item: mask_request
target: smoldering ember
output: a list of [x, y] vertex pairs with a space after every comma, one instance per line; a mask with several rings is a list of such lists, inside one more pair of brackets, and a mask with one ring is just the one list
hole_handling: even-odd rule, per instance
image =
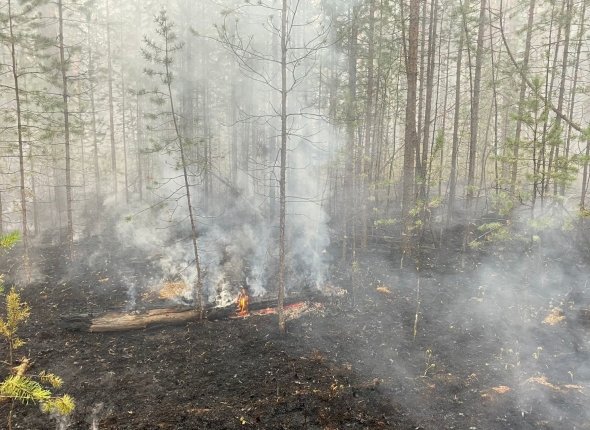
[[590, 429], [590, 209], [586, 208], [590, 170], [590, 47], [587, 29], [590, 1], [488, 0], [0, 0], [0, 335], [0, 429], [331, 429]]

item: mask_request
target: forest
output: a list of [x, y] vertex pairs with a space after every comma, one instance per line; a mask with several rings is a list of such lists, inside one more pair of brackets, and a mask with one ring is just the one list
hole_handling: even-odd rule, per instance
[[0, 0], [0, 428], [13, 429], [521, 429], [590, 429], [590, 209], [587, 202], [590, 177], [590, 33], [586, 29], [587, 0]]

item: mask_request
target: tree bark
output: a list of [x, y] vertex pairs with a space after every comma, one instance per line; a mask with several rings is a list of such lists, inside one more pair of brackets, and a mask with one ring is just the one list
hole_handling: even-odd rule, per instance
[[365, 115], [364, 148], [361, 163], [361, 209], [362, 213], [361, 226], [361, 247], [365, 249], [367, 245], [368, 225], [368, 205], [370, 182], [371, 175], [370, 170], [371, 163], [370, 160], [372, 142], [371, 137], [373, 126], [373, 103], [374, 81], [374, 69], [375, 43], [374, 39], [375, 15], [375, 0], [370, 0], [369, 5], [369, 21], [368, 46], [367, 71], [367, 85]]
[[[573, 119], [576, 97], [580, 63], [583, 40], [582, 39], [585, 33], [585, 24], [586, 2], [583, 2], [577, 38], [577, 44], [576, 55], [574, 63], [574, 75], [570, 95], [569, 117]], [[563, 167], [566, 175], [568, 174], [570, 149], [572, 134], [573, 133], [571, 124], [568, 123], [567, 133], [563, 163]], [[564, 180], [561, 185], [560, 193], [561, 197], [565, 195], [566, 181]]]
[[122, 132], [123, 153], [124, 169], [125, 195], [125, 200], [126, 204], [129, 204], [129, 191], [128, 168], [127, 146], [126, 127], [126, 87], [125, 80], [123, 72], [121, 72], [121, 76], [122, 94], [121, 98]]
[[473, 92], [471, 112], [470, 142], [469, 147], [469, 161], [467, 187], [467, 201], [468, 217], [470, 212], [474, 194], [475, 180], [475, 171], [477, 151], [477, 146], [479, 126], [479, 111], [480, 101], [481, 75], [483, 60], [483, 41], [485, 26], [485, 22], [486, 0], [481, 0], [480, 7], [476, 56], [475, 73], [473, 84]]
[[410, 0], [410, 14], [408, 36], [408, 44], [406, 65], [407, 85], [407, 90], [405, 128], [405, 137], [403, 175], [402, 214], [404, 221], [404, 228], [402, 244], [402, 255], [401, 264], [402, 268], [405, 255], [411, 255], [413, 218], [410, 214], [414, 204], [414, 191], [415, 173], [414, 169], [416, 149], [419, 145], [419, 140], [416, 127], [417, 85], [418, 72], [417, 68], [418, 58], [419, 16], [419, 0]]
[[[570, 36], [571, 22], [572, 18], [573, 0], [566, 0], [566, 5], [565, 26], [564, 31], [565, 35], [563, 55], [562, 59], [561, 76], [557, 109], [560, 113], [563, 111], [565, 95], [565, 86], [567, 78], [568, 58], [569, 52]], [[561, 170], [560, 161], [560, 145], [552, 145], [549, 163], [550, 167], [554, 162], [555, 177], [554, 184], [554, 195], [557, 195], [558, 189], [558, 180], [559, 170]], [[560, 131], [562, 119], [559, 115], [556, 122], [556, 128]], [[549, 175], [551, 175], [551, 167], [549, 169]]]
[[433, 0], [431, 10], [429, 37], [428, 58], [426, 84], [426, 95], [423, 133], [421, 171], [420, 176], [419, 198], [423, 200], [426, 199], [427, 176], [427, 171], [430, 133], [431, 119], [435, 63], [438, 16], [438, 0]]
[[195, 212], [192, 204], [191, 189], [189, 180], [188, 165], [184, 144], [184, 141], [176, 112], [172, 87], [172, 74], [170, 68], [171, 63], [170, 58], [170, 48], [169, 44], [170, 36], [169, 34], [170, 28], [166, 21], [162, 26], [162, 34], [165, 45], [164, 52], [165, 82], [168, 93], [171, 114], [175, 133], [181, 158], [181, 163], [185, 192], [187, 206], [191, 228], [191, 239], [195, 261], [195, 266], [197, 274], [194, 287], [193, 294], [197, 310], [202, 317], [204, 309], [204, 304], [202, 290], [203, 284], [199, 253], [197, 241], [197, 228]]
[[101, 182], [99, 166], [98, 141], [97, 130], [97, 123], [95, 99], [95, 77], [93, 49], [91, 37], [92, 31], [90, 17], [87, 22], [89, 28], [88, 37], [88, 71], [89, 91], [90, 105], [91, 125], [93, 156], [94, 177], [95, 185], [96, 213], [99, 216], [102, 203], [101, 194]]
[[355, 222], [353, 208], [354, 171], [356, 116], [357, 78], [357, 47], [358, 41], [357, 12], [357, 8], [353, 7], [351, 13], [351, 26], [349, 36], [348, 69], [348, 90], [346, 108], [346, 144], [344, 168], [344, 188], [343, 193], [344, 201], [342, 255], [342, 264], [346, 263], [349, 243], [353, 250], [354, 255], [356, 239], [353, 233], [353, 227]]
[[279, 212], [279, 277], [278, 300], [277, 308], [279, 331], [283, 335], [286, 331], [286, 320], [284, 309], [286, 274], [286, 177], [287, 149], [287, 94], [288, 90], [287, 85], [287, 24], [288, 0], [282, 0], [281, 25], [281, 144], [280, 153]]
[[116, 200], [117, 198], [118, 191], [117, 168], [117, 162], [115, 136], [114, 115], [113, 88], [113, 76], [110, 31], [110, 17], [109, 0], [106, 0], [106, 30], [107, 52], [108, 91], [109, 117], [109, 126], [111, 149], [111, 164], [113, 188], [113, 193]]
[[461, 94], [461, 73], [464, 37], [464, 33], [462, 30], [460, 34], [457, 58], [456, 62], [455, 91], [455, 100], [454, 119], [452, 143], [451, 158], [451, 164], [448, 206], [447, 223], [449, 224], [454, 217], [454, 210], [456, 194], [457, 171], [459, 138], [459, 125]]
[[[524, 104], [527, 86], [525, 79], [521, 78], [518, 108], [518, 113], [515, 136], [513, 144], [513, 160], [511, 170], [510, 190], [512, 196], [515, 193], [517, 177], [521, 134], [522, 126], [522, 117], [524, 114]], [[523, 73], [527, 75], [529, 61], [534, 19], [534, 13], [536, 0], [530, 0], [529, 4], [527, 28], [524, 56], [522, 66]]]
[[73, 259], [73, 225], [72, 202], [71, 167], [70, 142], [70, 127], [68, 101], [69, 97], [68, 89], [67, 66], [65, 58], [64, 36], [63, 29], [63, 7], [62, 0], [58, 0], [59, 27], [59, 42], [60, 64], [62, 83], [63, 111], [64, 117], [65, 160], [66, 165], [65, 169], [66, 181], [66, 202], [67, 224], [67, 243], [69, 260]]
[[137, 126], [136, 135], [136, 164], [138, 180], [138, 185], [137, 185], [139, 196], [140, 201], [143, 201], [144, 198], [143, 193], [144, 184], [143, 183], [143, 168], [142, 157], [143, 135], [143, 123], [142, 119], [143, 113], [141, 107], [141, 96], [138, 91], [136, 98], [136, 128]]
[[[19, 168], [21, 211], [22, 229], [23, 253], [25, 272], [28, 278], [30, 276], [29, 263], [29, 240], [27, 216], [27, 206], [25, 180], [25, 167], [24, 146], [22, 124], [21, 102], [19, 84], [19, 75], [16, 56], [16, 40], [14, 32], [12, 8], [12, 1], [8, 0], [8, 15], [10, 38], [10, 46], [12, 73], [16, 106], [17, 133], [18, 141]], [[0, 219], [0, 232], [2, 229]]]

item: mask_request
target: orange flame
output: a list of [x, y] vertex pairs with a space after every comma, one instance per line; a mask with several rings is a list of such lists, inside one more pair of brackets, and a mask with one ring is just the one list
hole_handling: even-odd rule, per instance
[[249, 311], [248, 310], [249, 301], [249, 297], [245, 289], [243, 288], [238, 295], [237, 300], [237, 305], [238, 315], [243, 316], [248, 315]]

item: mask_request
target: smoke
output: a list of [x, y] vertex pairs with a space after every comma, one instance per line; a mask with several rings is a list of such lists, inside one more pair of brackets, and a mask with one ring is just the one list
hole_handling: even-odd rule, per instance
[[321, 142], [311, 143], [301, 138], [294, 150], [290, 153], [287, 191], [288, 197], [288, 248], [296, 265], [301, 265], [303, 269], [299, 274], [309, 278], [299, 281], [319, 287], [325, 283], [329, 264], [329, 256], [327, 252], [330, 242], [328, 226], [329, 218], [325, 210], [324, 204], [326, 197], [326, 176], [321, 171], [327, 167], [329, 161], [327, 149], [322, 146]]
[[[241, 286], [247, 286], [254, 297], [275, 293], [277, 286], [279, 237], [278, 220], [278, 171], [280, 127], [277, 112], [278, 92], [271, 87], [279, 75], [276, 62], [259, 60], [275, 56], [278, 39], [268, 22], [267, 12], [261, 15], [248, 13], [235, 22], [237, 35], [248, 39], [252, 52], [264, 52], [267, 57], [250, 56], [248, 64], [255, 72], [239, 69], [235, 51], [224, 60], [234, 69], [232, 90], [227, 101], [231, 108], [226, 117], [220, 111], [211, 116], [212, 142], [221, 159], [213, 169], [213, 191], [207, 188], [199, 159], [202, 143], [200, 136], [194, 138], [194, 147], [185, 142], [188, 159], [198, 159], [188, 166], [195, 213], [200, 266], [206, 300], [213, 305], [226, 305], [232, 302]], [[149, 194], [143, 203], [134, 199], [126, 208], [113, 197], [103, 203], [109, 219], [101, 229], [111, 231], [124, 250], [116, 252], [119, 279], [127, 286], [129, 309], [135, 308], [144, 289], [156, 290], [165, 282], [182, 282], [189, 287], [179, 301], [190, 302], [197, 277], [197, 267], [191, 241], [191, 231], [183, 178], [175, 142], [164, 133], [152, 135], [154, 146], [167, 149], [149, 155]], [[322, 49], [308, 52], [299, 59], [302, 51], [295, 49], [289, 52], [290, 61], [288, 107], [289, 114], [288, 147], [286, 248], [287, 252], [287, 290], [319, 287], [325, 282], [328, 270], [329, 220], [325, 210], [327, 171], [330, 160], [328, 148], [333, 152], [338, 145], [331, 142], [325, 131], [327, 124], [318, 113], [316, 95], [318, 78], [317, 61]], [[321, 40], [321, 23], [313, 23], [314, 7], [306, 6], [299, 11], [295, 21], [307, 24], [294, 26], [290, 44], [308, 47], [308, 40]], [[186, 83], [195, 70], [179, 70], [179, 80], [174, 82], [177, 100], [183, 100]], [[102, 260], [105, 249], [101, 249], [87, 259]], [[212, 23], [206, 21], [224, 18], [199, 18], [201, 26]], [[182, 27], [191, 23], [181, 20], [179, 34], [188, 34]], [[268, 83], [255, 78], [257, 72], [267, 76]], [[190, 133], [190, 128], [183, 128], [183, 132]]]
[[[278, 267], [278, 233], [277, 220], [262, 215], [259, 209], [269, 200], [267, 196], [250, 197], [241, 189], [238, 194], [233, 190], [233, 201], [210, 195], [208, 202], [203, 199], [197, 209], [198, 249], [205, 295], [209, 303], [222, 306], [233, 302], [240, 286], [247, 286], [254, 298], [276, 291]], [[167, 281], [181, 281], [189, 287], [195, 285], [197, 275], [186, 202], [182, 190], [175, 193], [170, 191], [180, 189], [175, 181], [170, 181], [167, 186], [158, 189], [158, 195], [173, 195], [173, 197], [151, 205], [136, 201], [124, 209], [115, 203], [106, 202], [110, 228], [115, 240], [122, 245], [117, 262], [120, 280], [128, 287], [128, 307], [132, 310], [137, 304], [138, 296], [142, 291], [159, 288]], [[321, 285], [325, 281], [328, 264], [326, 249], [329, 244], [328, 218], [321, 204], [323, 183], [316, 174], [320, 172], [326, 159], [316, 156], [309, 144], [302, 144], [291, 152], [288, 192], [289, 196], [287, 226], [288, 290]], [[106, 250], [100, 249], [87, 258], [88, 264], [104, 259]], [[192, 288], [188, 288], [179, 300], [187, 302], [192, 300]], [[138, 275], [137, 268], [143, 260], [145, 267]]]
[[[545, 422], [548, 428], [572, 428], [588, 421], [586, 392], [590, 386], [590, 345], [587, 327], [579, 321], [579, 309], [588, 307], [590, 302], [587, 250], [572, 233], [558, 228], [533, 231], [518, 223], [509, 227], [510, 235], [486, 243], [477, 250], [469, 250], [464, 269], [455, 258], [461, 247], [461, 237], [447, 238], [445, 250], [424, 250], [421, 273], [399, 270], [399, 262], [392, 259], [390, 251], [375, 249], [359, 257], [359, 274], [362, 284], [357, 286], [357, 303], [365, 312], [358, 312], [350, 326], [333, 328], [347, 333], [345, 346], [337, 346], [339, 352], [354, 363], [359, 373], [368, 380], [376, 377], [385, 379], [391, 390], [392, 399], [415, 411], [418, 403], [426, 422], [435, 422], [442, 410], [448, 420], [442, 427], [468, 428], [477, 424], [477, 428], [527, 428]], [[546, 317], [556, 308], [563, 313], [564, 320], [554, 326], [545, 322]], [[498, 386], [508, 387], [510, 391], [491, 400], [488, 393]], [[417, 301], [419, 299], [417, 335], [412, 337]], [[381, 285], [386, 286], [393, 294], [384, 296], [374, 290]], [[567, 219], [553, 218], [555, 225], [567, 225]], [[417, 298], [417, 277], [420, 277], [420, 293]], [[459, 403], [462, 414], [453, 413]], [[316, 345], [323, 343], [320, 336]], [[314, 328], [320, 334], [325, 330]], [[470, 411], [479, 415], [470, 417]]]

